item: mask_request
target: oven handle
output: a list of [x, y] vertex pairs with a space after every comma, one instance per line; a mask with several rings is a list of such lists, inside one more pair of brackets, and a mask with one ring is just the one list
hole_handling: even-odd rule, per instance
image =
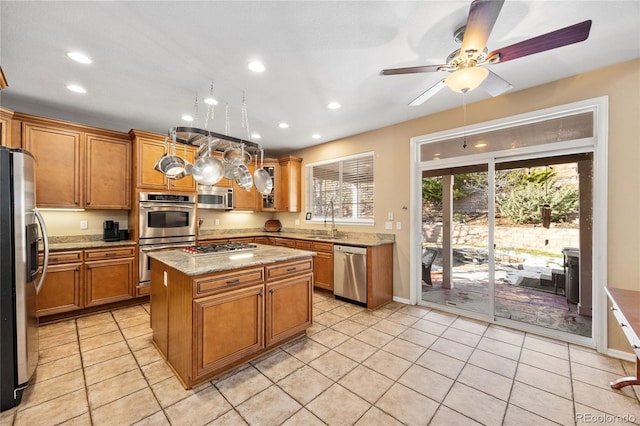
[[140, 250], [144, 252], [146, 252], [165, 249], [174, 249], [184, 247], [189, 247], [193, 245], [193, 243], [179, 243], [175, 244], [165, 244], [159, 245], [143, 246], [139, 246]]
[[165, 207], [181, 209], [192, 209], [195, 208], [191, 205], [186, 205], [166, 204], [154, 204], [150, 205], [146, 204], [141, 204], [139, 208], [148, 209], [160, 207]]

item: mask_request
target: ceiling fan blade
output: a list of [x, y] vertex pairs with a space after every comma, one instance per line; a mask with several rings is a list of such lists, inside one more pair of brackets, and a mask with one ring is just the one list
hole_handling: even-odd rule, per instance
[[513, 87], [510, 83], [500, 77], [496, 74], [489, 70], [489, 73], [485, 79], [480, 86], [484, 90], [492, 96], [494, 97], [500, 95], [505, 92], [509, 90]]
[[551, 32], [493, 51], [487, 57], [487, 61], [495, 63], [500, 63], [564, 46], [584, 41], [588, 38], [592, 22], [591, 19], [583, 22]]
[[408, 74], [415, 73], [434, 72], [438, 71], [441, 67], [446, 67], [446, 65], [429, 65], [427, 66], [421, 66], [401, 68], [389, 69], [385, 69], [380, 72], [380, 75], [387, 75]]
[[[474, 0], [471, 4], [466, 24], [462, 45], [460, 51], [462, 56], [474, 57], [482, 53], [486, 45], [487, 41], [503, 5], [504, 0]], [[470, 56], [464, 53], [470, 51], [473, 51]]]
[[444, 79], [438, 82], [409, 103], [410, 106], [418, 106], [422, 104], [437, 93], [443, 88], [445, 87]]

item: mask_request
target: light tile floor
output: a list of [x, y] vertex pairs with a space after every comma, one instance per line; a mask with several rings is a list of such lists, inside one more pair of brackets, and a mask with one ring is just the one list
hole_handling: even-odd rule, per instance
[[636, 386], [613, 392], [608, 382], [631, 373], [635, 365], [599, 355], [592, 350], [440, 312], [393, 302], [373, 312], [332, 299], [326, 292], [314, 293], [314, 323], [305, 336], [193, 390], [184, 390], [152, 345], [148, 305], [140, 305], [40, 327], [41, 354], [34, 385], [26, 391], [21, 406], [1, 414], [0, 425], [167, 425], [401, 425], [527, 425], [640, 422], [640, 407]]

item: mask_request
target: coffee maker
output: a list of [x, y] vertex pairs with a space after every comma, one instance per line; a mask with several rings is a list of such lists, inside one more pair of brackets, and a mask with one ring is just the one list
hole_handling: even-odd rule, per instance
[[104, 221], [103, 232], [103, 240], [106, 242], [119, 241], [120, 239], [119, 226], [119, 222], [114, 221], [110, 220], [106, 220], [108, 221]]

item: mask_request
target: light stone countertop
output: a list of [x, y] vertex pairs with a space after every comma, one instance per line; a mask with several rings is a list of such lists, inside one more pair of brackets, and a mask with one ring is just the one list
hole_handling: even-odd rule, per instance
[[[124, 240], [120, 241], [109, 242], [101, 241], [77, 241], [65, 242], [49, 243], [49, 251], [72, 250], [76, 250], [98, 248], [106, 248], [122, 246], [132, 246], [137, 244], [136, 241], [130, 240]], [[43, 246], [40, 244], [40, 251], [43, 251]]]
[[329, 235], [319, 234], [299, 233], [287, 231], [270, 232], [266, 231], [231, 232], [227, 233], [206, 230], [199, 233], [198, 240], [203, 241], [210, 239], [218, 239], [265, 236], [266, 237], [287, 238], [330, 243], [343, 245], [362, 246], [366, 247], [371, 246], [376, 246], [395, 243], [394, 239], [388, 239], [380, 238], [375, 234], [355, 233], [347, 234], [347, 237], [341, 237], [333, 238]]
[[303, 258], [316, 255], [316, 253], [308, 251], [283, 247], [256, 244], [257, 248], [249, 250], [195, 255], [186, 253], [180, 249], [148, 252], [148, 256], [161, 262], [189, 276], [196, 276], [210, 273], [261, 265]]

